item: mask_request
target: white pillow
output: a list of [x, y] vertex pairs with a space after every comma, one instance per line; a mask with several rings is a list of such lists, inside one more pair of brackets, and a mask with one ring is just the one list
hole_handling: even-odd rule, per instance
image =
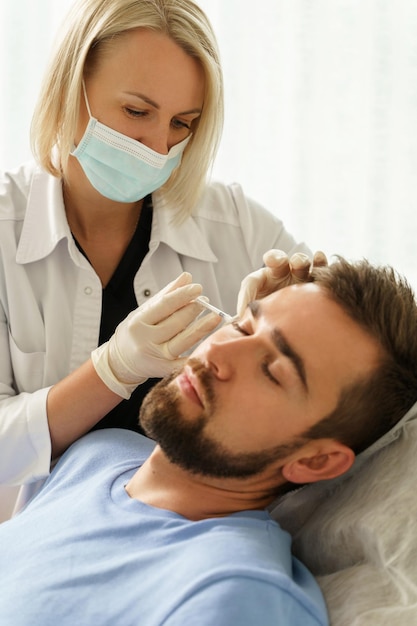
[[[287, 497], [282, 513], [279, 505], [271, 514], [293, 534], [293, 551], [309, 568], [317, 578], [326, 599], [332, 626], [417, 626], [417, 421], [413, 419], [402, 426], [399, 436], [360, 465], [358, 470], [330, 490], [330, 483], [322, 490], [318, 484]], [[309, 491], [313, 498], [306, 497]], [[312, 506], [313, 499], [317, 506]]]

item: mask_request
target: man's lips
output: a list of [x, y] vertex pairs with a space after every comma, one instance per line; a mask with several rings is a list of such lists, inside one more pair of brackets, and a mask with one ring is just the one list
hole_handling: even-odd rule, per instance
[[199, 405], [200, 408], [205, 408], [202, 399], [203, 395], [198, 377], [195, 375], [190, 367], [186, 366], [183, 372], [177, 377], [176, 381], [179, 388], [183, 395], [184, 395], [194, 403]]

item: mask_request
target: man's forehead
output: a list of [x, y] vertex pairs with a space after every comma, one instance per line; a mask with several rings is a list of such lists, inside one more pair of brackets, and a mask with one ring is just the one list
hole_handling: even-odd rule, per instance
[[266, 304], [278, 302], [288, 299], [293, 299], [291, 296], [294, 296], [294, 301], [298, 294], [304, 299], [311, 297], [312, 299], [316, 297], [320, 294], [325, 295], [325, 290], [320, 285], [312, 282], [309, 283], [302, 283], [286, 286], [270, 294], [261, 300], [256, 300], [251, 303], [251, 310], [254, 316], [258, 316], [262, 314]]

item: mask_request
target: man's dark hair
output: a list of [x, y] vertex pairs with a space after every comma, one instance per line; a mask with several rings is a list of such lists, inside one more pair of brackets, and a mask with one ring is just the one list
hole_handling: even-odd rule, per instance
[[333, 438], [350, 447], [357, 454], [368, 447], [394, 426], [417, 400], [417, 307], [413, 291], [405, 279], [397, 274], [391, 267], [377, 267], [364, 260], [352, 264], [339, 257], [337, 261], [326, 267], [312, 270], [311, 280], [325, 289], [331, 299], [340, 305], [347, 314], [382, 346], [381, 360], [377, 368], [370, 376], [351, 385], [342, 391], [337, 407], [328, 415], [302, 435], [310, 439]]

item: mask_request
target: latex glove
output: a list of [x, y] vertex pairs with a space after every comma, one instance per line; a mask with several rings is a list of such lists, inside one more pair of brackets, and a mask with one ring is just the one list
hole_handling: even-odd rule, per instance
[[263, 256], [264, 267], [251, 273], [243, 279], [238, 296], [237, 305], [237, 315], [242, 316], [247, 305], [251, 301], [255, 299], [259, 299], [277, 290], [289, 285], [301, 282], [305, 282], [308, 278], [312, 268], [327, 266], [328, 262], [324, 253], [320, 251], [315, 252], [312, 263], [308, 256], [300, 252], [296, 253], [289, 258], [287, 254], [280, 250], [273, 249], [266, 252]]
[[218, 315], [211, 313], [197, 319], [203, 309], [199, 303], [192, 301], [203, 292], [201, 285], [193, 283], [190, 273], [183, 273], [144, 304], [133, 311], [119, 324], [110, 340], [93, 351], [91, 355], [96, 372], [108, 387], [123, 398], [128, 399], [136, 387], [150, 377], [163, 377], [184, 363], [187, 359], [178, 357], [189, 349], [218, 325], [221, 319]]

